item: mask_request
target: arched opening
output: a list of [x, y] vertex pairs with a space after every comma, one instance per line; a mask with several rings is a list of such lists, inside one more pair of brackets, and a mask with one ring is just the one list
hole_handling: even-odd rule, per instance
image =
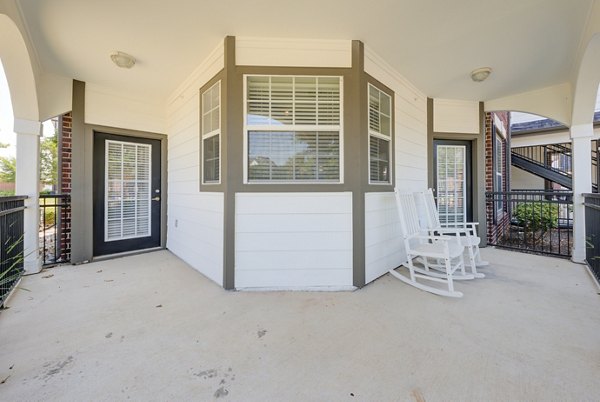
[[26, 45], [20, 32], [12, 20], [6, 15], [0, 14], [0, 35], [3, 39], [0, 43], [0, 54], [11, 95], [11, 101], [15, 119], [38, 121], [39, 117], [37, 97], [34, 74]]
[[27, 197], [24, 201], [26, 207], [23, 213], [23, 232], [21, 236], [24, 250], [24, 270], [31, 273], [39, 272], [41, 266], [38, 251], [39, 196], [38, 192], [39, 172], [39, 138], [41, 126], [39, 122], [39, 111], [34, 72], [25, 42], [18, 28], [12, 19], [4, 14], [0, 14], [0, 60], [3, 66], [10, 95], [10, 103], [12, 107], [14, 120], [14, 126], [13, 131], [17, 134], [16, 145], [16, 181], [15, 192], [19, 195]]
[[10, 94], [1, 60], [0, 61], [0, 196], [11, 196], [15, 194], [16, 164], [16, 136], [13, 131], [14, 125], [14, 119]]

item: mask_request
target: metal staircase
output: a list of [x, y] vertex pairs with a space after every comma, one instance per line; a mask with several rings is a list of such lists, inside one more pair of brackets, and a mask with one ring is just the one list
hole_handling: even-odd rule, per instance
[[571, 154], [571, 143], [562, 143], [556, 144], [529, 146], [512, 148], [511, 153], [511, 163], [515, 166], [537, 176], [561, 185], [572, 190]]
[[[539, 145], [512, 148], [511, 153], [511, 163], [512, 165], [537, 176], [558, 184], [568, 189], [572, 189], [572, 154], [571, 143], [561, 143], [557, 144]], [[592, 186], [594, 192], [598, 192], [598, 179], [600, 176], [600, 169], [598, 161], [600, 141], [594, 140], [592, 143]]]

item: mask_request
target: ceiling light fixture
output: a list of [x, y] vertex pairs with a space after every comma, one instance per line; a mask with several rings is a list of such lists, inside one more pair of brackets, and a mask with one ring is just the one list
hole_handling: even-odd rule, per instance
[[136, 59], [132, 56], [126, 53], [118, 51], [115, 51], [110, 55], [111, 59], [118, 67], [123, 68], [128, 68], [126, 69], [132, 68], [135, 64], [136, 63]]
[[491, 74], [492, 70], [490, 67], [484, 67], [473, 70], [470, 75], [472, 80], [475, 82], [481, 82], [488, 78], [489, 75]]

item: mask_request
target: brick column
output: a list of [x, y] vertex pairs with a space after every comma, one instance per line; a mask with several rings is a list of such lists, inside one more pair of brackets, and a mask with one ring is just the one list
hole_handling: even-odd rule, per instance
[[[488, 112], [485, 116], [485, 192], [500, 191], [510, 191], [510, 163], [510, 131], [509, 112]], [[510, 215], [508, 211], [509, 206], [507, 205], [508, 199], [504, 199], [504, 213], [500, 214], [496, 214], [494, 210], [494, 201], [486, 202], [487, 239], [488, 243], [495, 244], [509, 227], [510, 221]], [[506, 138], [501, 139], [502, 147], [501, 151], [502, 159], [501, 163], [502, 169], [502, 179], [501, 188], [495, 190], [495, 172], [494, 149], [496, 138], [496, 134], [494, 128], [494, 118], [498, 119], [506, 132]]]
[[[59, 120], [59, 170], [58, 174], [60, 194], [71, 195], [71, 181], [72, 173], [71, 169], [72, 153], [71, 143], [72, 135], [72, 117], [70, 112], [61, 116]], [[70, 261], [71, 253], [71, 213], [70, 200], [68, 200], [68, 207], [61, 208], [60, 241], [61, 256], [57, 256], [60, 261]]]

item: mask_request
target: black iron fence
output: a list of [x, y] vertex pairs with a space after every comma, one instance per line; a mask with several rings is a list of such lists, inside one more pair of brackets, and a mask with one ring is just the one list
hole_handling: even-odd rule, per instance
[[573, 220], [573, 193], [569, 191], [546, 191], [521, 190], [506, 192], [486, 192], [487, 228], [488, 244], [511, 249], [558, 256], [571, 256], [573, 234], [572, 230]]
[[4, 302], [22, 275], [24, 270], [24, 211], [25, 207], [24, 202], [27, 196], [14, 196], [10, 197], [0, 197], [0, 307]]
[[585, 217], [586, 231], [586, 260], [597, 280], [600, 282], [600, 194], [597, 193], [593, 194], [584, 194]]
[[40, 241], [40, 251], [42, 254], [43, 265], [49, 265], [69, 262], [71, 250], [71, 214], [70, 195], [58, 194], [51, 194], [47, 195], [40, 195], [40, 227], [39, 231]]

